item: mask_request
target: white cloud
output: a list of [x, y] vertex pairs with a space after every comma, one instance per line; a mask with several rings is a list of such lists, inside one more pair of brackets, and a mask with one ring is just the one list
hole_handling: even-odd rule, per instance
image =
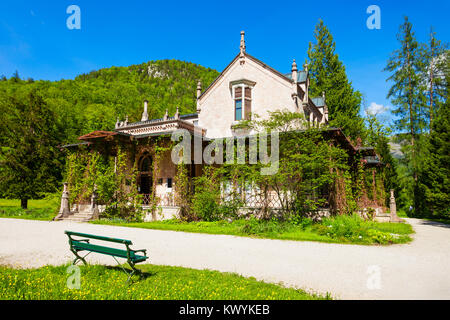
[[377, 115], [385, 112], [389, 110], [390, 109], [386, 106], [372, 102], [369, 106], [366, 111], [367, 113], [373, 115]]

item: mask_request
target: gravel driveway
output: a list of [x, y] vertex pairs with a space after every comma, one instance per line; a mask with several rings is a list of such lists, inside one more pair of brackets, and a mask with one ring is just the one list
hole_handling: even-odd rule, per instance
[[[450, 299], [450, 226], [416, 219], [406, 219], [413, 226], [416, 232], [414, 241], [410, 244], [387, 246], [389, 247], [330, 244], [314, 242], [256, 239], [223, 235], [215, 235], [153, 230], [68, 222], [48, 222], [13, 219], [0, 219], [0, 264], [18, 267], [37, 267], [49, 264], [57, 265], [73, 260], [64, 230], [76, 231], [133, 240], [135, 249], [148, 249], [150, 263], [233, 272], [263, 280], [304, 289], [311, 292], [330, 293], [336, 299]], [[90, 263], [116, 264], [112, 257], [92, 253], [87, 259]]]

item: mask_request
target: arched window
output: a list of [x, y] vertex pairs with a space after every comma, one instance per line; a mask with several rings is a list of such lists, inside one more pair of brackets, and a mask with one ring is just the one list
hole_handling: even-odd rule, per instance
[[149, 156], [145, 156], [141, 159], [140, 166], [140, 171], [143, 172], [150, 172], [151, 170], [151, 158]]

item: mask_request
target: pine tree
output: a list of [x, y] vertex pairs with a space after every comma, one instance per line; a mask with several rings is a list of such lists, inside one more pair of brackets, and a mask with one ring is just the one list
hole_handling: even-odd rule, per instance
[[450, 81], [450, 61], [446, 60], [446, 72], [445, 81], [447, 89], [447, 94], [445, 102], [436, 113], [435, 119], [432, 123], [429, 138], [427, 142], [426, 155], [423, 160], [416, 189], [415, 205], [416, 209], [416, 215], [450, 218], [450, 134], [448, 129], [450, 125], [450, 107], [448, 89]]
[[392, 113], [400, 118], [394, 121], [396, 128], [401, 131], [406, 130], [409, 132], [411, 147], [411, 158], [413, 169], [413, 174], [414, 180], [417, 180], [417, 170], [416, 155], [417, 151], [416, 140], [416, 135], [422, 131], [424, 127], [422, 116], [424, 106], [426, 105], [422, 78], [424, 67], [423, 62], [423, 49], [416, 40], [412, 29], [412, 25], [405, 16], [405, 22], [401, 25], [397, 38], [400, 43], [401, 47], [393, 52], [384, 70], [392, 73], [388, 80], [394, 82], [387, 95], [396, 108]]
[[428, 120], [430, 131], [432, 131], [432, 122], [434, 117], [434, 113], [438, 111], [439, 107], [443, 102], [446, 96], [446, 90], [444, 74], [445, 61], [448, 59], [448, 55], [447, 44], [443, 44], [441, 41], [436, 39], [434, 30], [431, 27], [430, 32], [430, 36], [429, 43], [426, 47], [425, 58], [425, 62], [427, 78], [428, 115]]
[[311, 96], [318, 96], [325, 92], [326, 94], [326, 101], [329, 111], [330, 125], [342, 128], [345, 134], [355, 140], [362, 135], [363, 127], [363, 120], [359, 114], [361, 103], [361, 93], [353, 89], [352, 83], [348, 80], [344, 66], [335, 52], [336, 45], [330, 32], [321, 19], [314, 30], [315, 43], [309, 43], [308, 54], [308, 65], [310, 77], [310, 90]]
[[60, 172], [62, 160], [62, 155], [57, 148], [58, 144], [57, 133], [55, 125], [55, 117], [38, 93], [33, 90], [26, 89], [6, 98], [2, 101], [0, 116], [1, 126], [0, 133], [4, 138], [4, 144], [0, 150], [0, 193], [8, 198], [21, 200], [21, 207], [26, 209], [28, 200], [39, 197], [42, 192], [54, 192], [56, 186], [61, 179]]

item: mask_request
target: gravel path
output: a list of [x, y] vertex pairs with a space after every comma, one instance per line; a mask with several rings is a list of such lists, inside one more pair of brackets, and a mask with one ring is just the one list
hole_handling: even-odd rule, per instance
[[[102, 235], [132, 240], [136, 249], [148, 249], [150, 263], [156, 264], [181, 266], [202, 269], [212, 269], [224, 272], [233, 272], [267, 281], [305, 289], [311, 292], [325, 293], [330, 292], [335, 299], [450, 299], [450, 226], [416, 219], [406, 219], [416, 230], [412, 244], [387, 246], [389, 247], [330, 244], [313, 242], [255, 239], [223, 235], [214, 235], [155, 230], [66, 222], [48, 222], [13, 219], [0, 219], [0, 264], [18, 267], [37, 267], [49, 264], [58, 265], [73, 260], [64, 230], [68, 230]], [[116, 264], [112, 257], [92, 253], [87, 259], [89, 263]]]

